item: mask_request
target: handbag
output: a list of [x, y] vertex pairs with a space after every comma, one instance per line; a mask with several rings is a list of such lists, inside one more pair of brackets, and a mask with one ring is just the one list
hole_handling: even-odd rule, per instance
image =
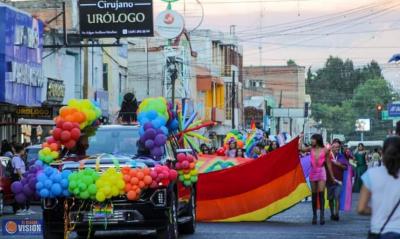
[[379, 232], [380, 233], [372, 233], [371, 230], [368, 234], [368, 235], [367, 239], [380, 239], [381, 236], [383, 231], [393, 215], [396, 211], [400, 204], [400, 198], [399, 200], [389, 215], [387, 219], [381, 228]]

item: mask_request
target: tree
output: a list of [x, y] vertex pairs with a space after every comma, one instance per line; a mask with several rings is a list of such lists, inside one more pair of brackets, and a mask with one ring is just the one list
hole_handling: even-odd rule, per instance
[[287, 61], [287, 66], [297, 66], [296, 62], [294, 60], [290, 59]]

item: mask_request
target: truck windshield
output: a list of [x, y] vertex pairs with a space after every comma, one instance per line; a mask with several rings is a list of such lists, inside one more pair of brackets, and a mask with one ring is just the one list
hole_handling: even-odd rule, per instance
[[137, 147], [136, 143], [139, 138], [139, 132], [137, 128], [122, 127], [120, 128], [99, 128], [94, 136], [89, 137], [89, 144], [88, 148], [86, 152], [87, 155], [92, 155], [104, 153], [112, 154], [127, 155], [133, 156], [137, 154]]

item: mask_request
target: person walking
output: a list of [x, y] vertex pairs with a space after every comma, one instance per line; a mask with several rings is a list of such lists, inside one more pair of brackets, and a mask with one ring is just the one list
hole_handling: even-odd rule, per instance
[[311, 168], [309, 176], [310, 181], [311, 185], [312, 195], [312, 208], [313, 214], [312, 223], [313, 225], [317, 224], [317, 213], [318, 201], [319, 199], [320, 215], [320, 224], [323, 225], [325, 224], [324, 212], [325, 198], [325, 191], [327, 178], [326, 169], [327, 168], [332, 181], [336, 181], [333, 175], [331, 161], [329, 160], [330, 154], [330, 150], [326, 149], [324, 145], [322, 135], [318, 134], [314, 134], [311, 138], [311, 147], [303, 147], [302, 137], [300, 137], [299, 146], [299, 150], [306, 152], [310, 152], [311, 160]]
[[344, 155], [340, 152], [341, 146], [341, 141], [336, 141], [332, 144], [331, 151], [331, 155], [330, 159], [332, 164], [332, 168], [333, 176], [336, 180], [335, 181], [327, 180], [328, 195], [329, 205], [331, 213], [331, 220], [335, 221], [339, 221], [340, 196], [342, 191], [343, 179], [344, 171], [348, 168], [348, 163]]
[[359, 193], [362, 185], [362, 182], [361, 177], [365, 172], [368, 169], [367, 164], [367, 152], [365, 149], [365, 148], [364, 144], [360, 143], [358, 146], [357, 152], [354, 155], [355, 160], [356, 164], [355, 173], [355, 180], [353, 188], [353, 192]]
[[383, 163], [384, 167], [375, 167], [370, 169], [361, 177], [364, 183], [361, 189], [360, 197], [358, 207], [357, 209], [359, 214], [366, 215], [371, 215], [370, 228], [370, 233], [368, 238], [373, 239], [396, 239], [400, 238], [400, 207], [399, 209], [400, 200], [400, 136], [393, 136], [385, 140], [383, 147]]
[[[11, 163], [12, 163], [13, 172], [12, 179], [13, 182], [22, 180], [26, 171], [26, 167], [25, 163], [23, 159], [25, 151], [23, 146], [20, 144], [16, 144], [15, 147], [15, 154], [12, 159]], [[27, 200], [26, 204], [22, 205], [16, 205], [15, 207], [20, 208], [17, 211], [16, 215], [23, 215], [31, 213], [33, 211], [28, 211], [29, 209], [29, 203]]]
[[381, 156], [378, 149], [379, 148], [375, 148], [373, 153], [372, 154], [370, 164], [370, 168], [375, 167], [379, 167], [381, 164]]

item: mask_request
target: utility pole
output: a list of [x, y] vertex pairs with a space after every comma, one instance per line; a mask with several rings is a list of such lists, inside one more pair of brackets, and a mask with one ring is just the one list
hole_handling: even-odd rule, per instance
[[[277, 117], [277, 122], [278, 120], [276, 129], [277, 133], [276, 131], [277, 134], [280, 133], [280, 124], [281, 118], [279, 117]], [[283, 92], [281, 89], [280, 95], [279, 106], [278, 108], [282, 108], [282, 102]]]
[[146, 44], [145, 46], [146, 50], [145, 48], [146, 54], [146, 68], [147, 84], [147, 91], [146, 91], [148, 98], [150, 94], [149, 93], [149, 87], [150, 89], [149, 82], [149, 59], [148, 44], [148, 37], [146, 37]]
[[[84, 68], [83, 85], [83, 98], [86, 99], [88, 98], [88, 92], [89, 70], [88, 59], [89, 55], [88, 52], [88, 47], [84, 47], [83, 49], [84, 53]], [[88, 40], [86, 39], [84, 39], [84, 44], [86, 45], [88, 44]]]
[[235, 71], [232, 71], [232, 99], [231, 103], [232, 101], [232, 129], [233, 129], [237, 128], [235, 126], [235, 99], [236, 95], [234, 94], [236, 94], [235, 89]]

